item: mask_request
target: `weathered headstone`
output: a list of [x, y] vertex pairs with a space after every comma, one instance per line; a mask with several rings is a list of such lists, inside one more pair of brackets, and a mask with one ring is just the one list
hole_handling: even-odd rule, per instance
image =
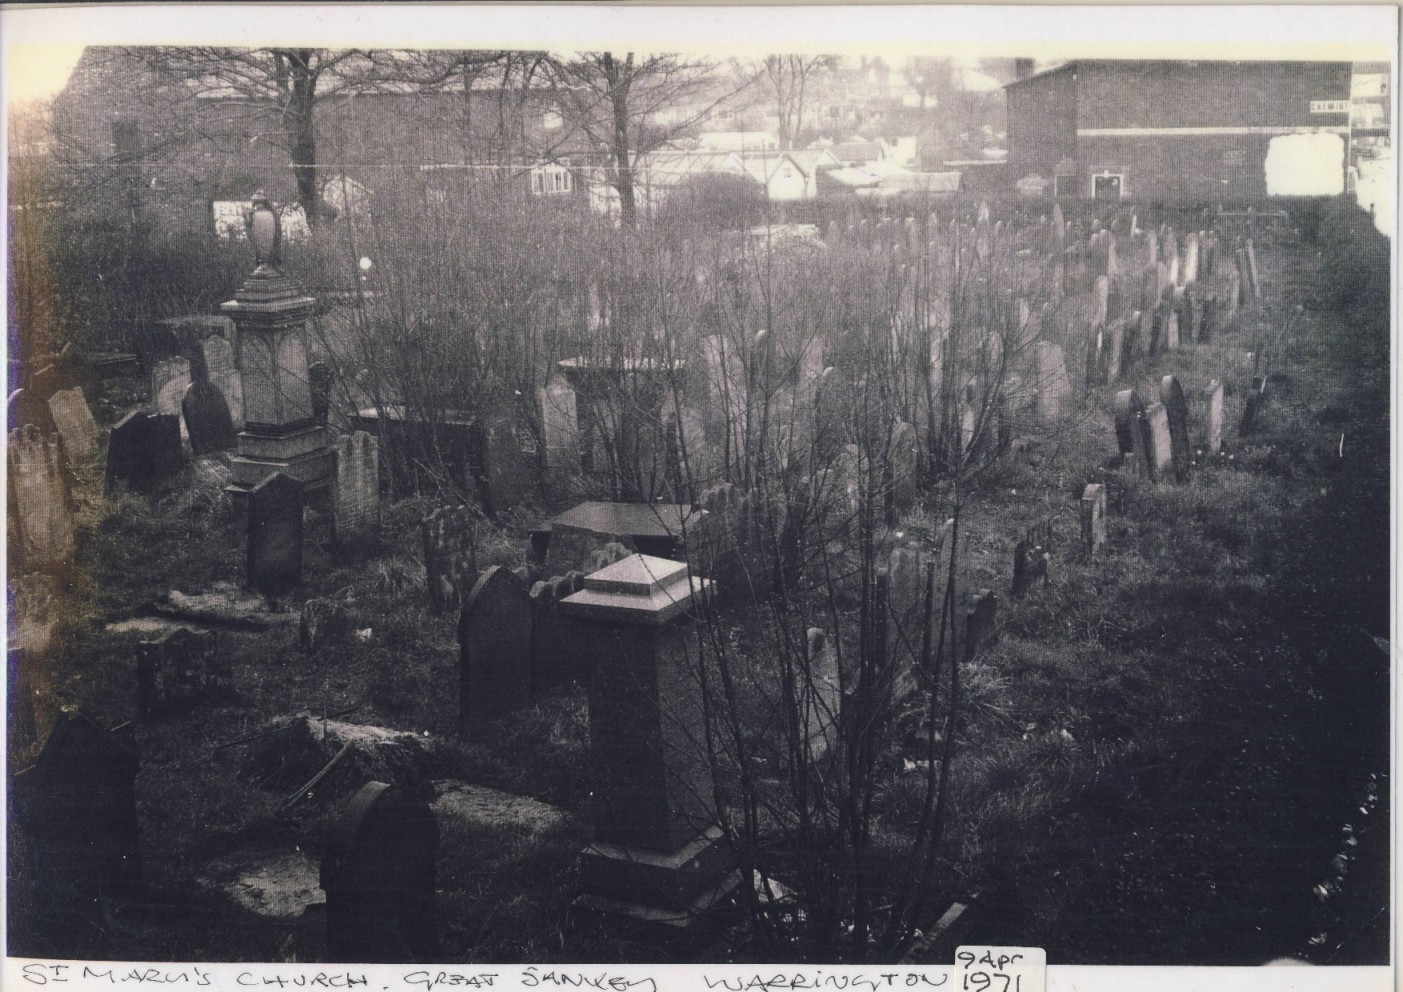
[[494, 566], [485, 571], [471, 590], [461, 612], [458, 630], [460, 653], [460, 729], [466, 733], [478, 732], [489, 721], [530, 703], [532, 683], [532, 604], [527, 590], [521, 581], [505, 568]]
[[362, 430], [352, 434], [339, 436], [336, 441], [336, 473], [332, 491], [333, 526], [337, 546], [343, 549], [372, 547], [379, 543], [380, 504], [378, 440], [372, 435]]
[[232, 422], [236, 428], [243, 426], [243, 396], [242, 375], [235, 364], [233, 347], [225, 337], [214, 335], [205, 339], [201, 345], [209, 381], [219, 390], [226, 400]]
[[530, 497], [535, 487], [538, 452], [535, 436], [524, 427], [519, 428], [507, 417], [492, 419], [483, 429], [482, 445], [488, 503], [494, 513], [499, 513], [520, 504]]
[[1166, 350], [1174, 351], [1180, 348], [1180, 330], [1178, 313], [1171, 308], [1165, 310], [1165, 344]]
[[577, 475], [580, 470], [580, 442], [576, 392], [562, 376], [556, 376], [539, 392], [542, 410], [547, 469], [552, 480], [558, 484]]
[[1166, 412], [1172, 449], [1172, 463], [1176, 481], [1183, 482], [1187, 480], [1192, 459], [1188, 429], [1188, 408], [1184, 392], [1176, 377], [1169, 375], [1162, 377], [1160, 385], [1160, 401]]
[[182, 628], [169, 632], [156, 640], [140, 642], [137, 653], [138, 687], [138, 714], [143, 719], [148, 719], [186, 706], [203, 695], [223, 689], [227, 683], [227, 666], [220, 661], [216, 632]]
[[281, 473], [272, 473], [250, 491], [248, 502], [247, 581], [249, 586], [266, 593], [282, 592], [302, 582], [304, 489], [301, 484]]
[[572, 622], [561, 616], [559, 602], [583, 588], [584, 573], [573, 571], [563, 575], [535, 583], [530, 592], [533, 610], [531, 645], [531, 694], [535, 696], [549, 689], [586, 676], [587, 672], [576, 662], [578, 654], [574, 640], [577, 632]]
[[1195, 232], [1189, 232], [1184, 238], [1184, 254], [1181, 274], [1184, 284], [1192, 284], [1198, 282], [1199, 260], [1199, 235]]
[[1072, 388], [1061, 346], [1051, 342], [1041, 341], [1036, 344], [1035, 358], [1038, 418], [1041, 422], [1048, 423], [1059, 419], [1069, 413], [1072, 400]]
[[44, 434], [56, 433], [57, 429], [53, 421], [52, 413], [47, 402], [38, 399], [30, 389], [20, 388], [10, 393], [7, 402], [7, 423], [10, 430], [15, 430], [31, 424], [36, 427]]
[[421, 526], [423, 539], [428, 598], [431, 612], [438, 613], [460, 606], [467, 585], [476, 576], [475, 530], [466, 507], [459, 505], [436, 509], [425, 518]]
[[164, 414], [179, 414], [181, 401], [192, 380], [189, 361], [183, 357], [161, 359], [155, 362], [151, 370], [151, 400], [157, 413]]
[[75, 529], [71, 481], [58, 435], [43, 436], [33, 424], [10, 431], [9, 441], [9, 476], [23, 563], [27, 571], [63, 572], [72, 566], [75, 552]]
[[324, 426], [328, 423], [334, 379], [334, 373], [327, 363], [319, 361], [308, 365], [307, 370], [312, 418], [317, 423]]
[[915, 427], [903, 421], [896, 424], [892, 431], [890, 451], [893, 501], [897, 510], [906, 510], [913, 506], [917, 496], [919, 443]]
[[965, 663], [972, 661], [979, 651], [988, 644], [993, 643], [996, 638], [995, 622], [997, 613], [997, 595], [990, 589], [980, 589], [972, 596], [966, 612], [964, 654]]
[[1221, 452], [1224, 409], [1224, 386], [1217, 380], [1212, 380], [1209, 385], [1209, 407], [1207, 449], [1210, 454], [1217, 455]]
[[1147, 464], [1152, 481], [1160, 481], [1166, 478], [1173, 465], [1173, 448], [1168, 415], [1163, 403], [1157, 402], [1147, 407], [1144, 416], [1148, 429]]
[[82, 463], [96, 456], [98, 449], [99, 430], [81, 390], [76, 388], [57, 390], [49, 399], [48, 403], [56, 429], [62, 439], [66, 453], [72, 461]]
[[141, 873], [140, 839], [135, 786], [140, 760], [137, 748], [80, 714], [63, 714], [58, 718], [35, 764], [16, 775], [12, 794], [26, 846], [24, 865], [40, 895], [70, 906], [77, 900], [94, 908], [102, 895], [118, 895], [139, 885]]
[[195, 378], [188, 387], [181, 402], [181, 412], [191, 444], [192, 453], [197, 456], [231, 449], [237, 444], [229, 406], [222, 392], [207, 378]]
[[1107, 533], [1106, 520], [1107, 503], [1106, 486], [1099, 484], [1088, 484], [1084, 489], [1080, 502], [1080, 518], [1083, 547], [1089, 556], [1096, 556], [1105, 542]]
[[1113, 384], [1119, 380], [1121, 374], [1124, 355], [1126, 321], [1118, 319], [1111, 323], [1106, 349], [1106, 380], [1107, 384]]
[[1106, 327], [1109, 316], [1109, 298], [1110, 288], [1109, 281], [1104, 275], [1096, 277], [1094, 289], [1095, 308], [1093, 318], [1094, 326]]
[[433, 961], [438, 953], [436, 899], [436, 862], [439, 837], [438, 825], [428, 804], [401, 786], [371, 781], [355, 794], [329, 832], [321, 867], [321, 886], [326, 894], [327, 960], [337, 962], [405, 963]]

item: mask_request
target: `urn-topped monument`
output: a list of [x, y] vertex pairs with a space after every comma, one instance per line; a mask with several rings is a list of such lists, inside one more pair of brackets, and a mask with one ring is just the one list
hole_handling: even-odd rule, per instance
[[270, 474], [280, 472], [311, 490], [328, 486], [334, 470], [334, 450], [328, 444], [326, 427], [314, 417], [304, 336], [306, 322], [317, 302], [281, 271], [281, 235], [279, 217], [262, 191], [254, 195], [248, 236], [255, 249], [256, 267], [231, 300], [221, 305], [221, 311], [235, 322], [241, 346], [243, 371], [242, 384], [245, 427], [238, 435], [237, 452], [231, 459], [231, 492], [246, 494]]

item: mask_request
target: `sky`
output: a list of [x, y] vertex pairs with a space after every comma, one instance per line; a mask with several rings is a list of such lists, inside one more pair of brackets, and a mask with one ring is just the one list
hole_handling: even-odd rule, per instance
[[53, 97], [63, 88], [85, 46], [81, 44], [62, 43], [17, 44], [5, 54], [5, 100], [9, 105]]

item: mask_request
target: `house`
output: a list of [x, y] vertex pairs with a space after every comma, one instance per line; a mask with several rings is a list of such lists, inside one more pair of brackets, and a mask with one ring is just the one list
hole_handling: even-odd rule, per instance
[[779, 146], [778, 138], [775, 134], [763, 131], [709, 131], [700, 133], [698, 137], [698, 144], [701, 148], [720, 151], [760, 152], [777, 150]]
[[[1051, 179], [1056, 195], [1106, 199], [1133, 198], [1180, 204], [1254, 198], [1285, 191], [1275, 177], [1269, 182], [1269, 164], [1308, 160], [1315, 166], [1313, 192], [1336, 193], [1342, 190], [1351, 102], [1351, 64], [1345, 62], [1143, 61], [1077, 60], [1020, 78], [1007, 85], [1008, 184], [1033, 176]], [[1032, 66], [1020, 60], [1024, 73]]]
[[840, 162], [829, 149], [806, 149], [792, 151], [741, 155], [741, 163], [746, 173], [760, 183], [771, 201], [811, 200], [818, 196], [818, 171], [840, 167]]

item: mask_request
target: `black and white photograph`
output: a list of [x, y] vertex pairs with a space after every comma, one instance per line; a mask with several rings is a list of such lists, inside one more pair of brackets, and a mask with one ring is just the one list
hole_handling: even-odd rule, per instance
[[[489, 966], [533, 966], [523, 987], [793, 989], [880, 989], [855, 976], [954, 992], [1037, 992], [1044, 985], [956, 959], [958, 947], [1041, 949], [1049, 967], [1139, 975], [1114, 987], [1198, 988], [1183, 966], [1272, 988], [1383, 990], [1395, 986], [1393, 454], [1398, 9], [1391, 7], [1103, 7], [436, 5], [45, 5], [3, 4], [7, 294], [4, 974], [13, 986], [254, 985], [236, 962], [355, 988], [355, 967], [392, 966], [387, 991], [487, 985]], [[691, 986], [601, 968], [690, 965]]]

